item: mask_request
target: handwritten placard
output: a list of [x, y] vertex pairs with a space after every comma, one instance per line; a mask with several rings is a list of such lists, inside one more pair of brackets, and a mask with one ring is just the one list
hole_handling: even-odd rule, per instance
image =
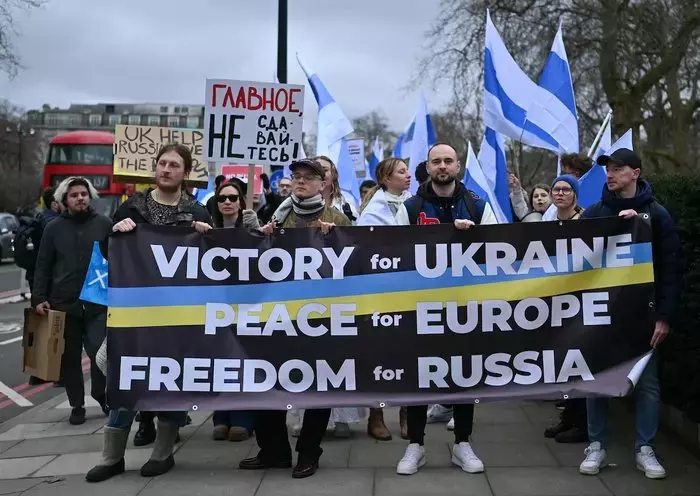
[[294, 85], [228, 80], [207, 79], [206, 86], [204, 128], [204, 154], [205, 160], [219, 163], [232, 162], [266, 165], [281, 165], [286, 164], [300, 157], [302, 138], [302, 119], [304, 104], [304, 86]]
[[114, 160], [114, 179], [122, 182], [153, 183], [156, 169], [156, 156], [163, 144], [176, 143], [187, 146], [191, 150], [193, 161], [193, 166], [187, 182], [194, 185], [208, 185], [208, 168], [202, 157], [203, 140], [203, 134], [201, 130], [152, 126], [124, 125], [117, 125], [115, 129]]

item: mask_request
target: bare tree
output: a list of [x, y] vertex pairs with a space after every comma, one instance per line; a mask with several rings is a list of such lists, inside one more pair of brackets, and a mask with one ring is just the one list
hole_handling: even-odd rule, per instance
[[660, 140], [647, 150], [651, 156], [665, 157], [679, 167], [687, 167], [694, 139], [688, 136], [689, 122], [697, 121], [698, 101], [698, 41], [700, 37], [700, 1], [695, 0], [511, 0], [442, 0], [436, 21], [428, 34], [428, 52], [420, 62], [418, 78], [431, 77], [435, 83], [446, 80], [452, 83], [454, 107], [478, 110], [483, 93], [483, 53], [486, 9], [488, 8], [510, 52], [526, 73], [537, 81], [559, 23], [563, 21], [565, 42], [571, 66], [580, 122], [581, 143], [590, 143], [609, 106], [614, 112], [613, 125], [616, 136], [632, 127], [636, 143], [643, 129], [647, 135], [656, 133], [651, 127], [665, 121], [674, 132], [655, 136]]
[[380, 110], [372, 110], [371, 112], [352, 119], [354, 130], [354, 135], [359, 138], [363, 138], [365, 142], [365, 153], [368, 158], [371, 153], [371, 149], [375, 138], [379, 137], [382, 145], [385, 151], [385, 155], [390, 154], [389, 150], [392, 148], [399, 134], [391, 130], [387, 116]]
[[10, 78], [14, 78], [22, 67], [20, 59], [16, 52], [13, 40], [18, 34], [15, 23], [15, 15], [17, 11], [26, 11], [43, 6], [48, 0], [0, 0], [0, 70], [6, 73]]

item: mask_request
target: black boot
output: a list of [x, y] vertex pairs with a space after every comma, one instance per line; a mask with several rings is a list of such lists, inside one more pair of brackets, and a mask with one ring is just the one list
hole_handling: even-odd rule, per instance
[[544, 436], [547, 438], [555, 438], [559, 434], [567, 431], [573, 428], [573, 425], [569, 422], [562, 419], [557, 424], [544, 430]]
[[554, 438], [556, 442], [561, 443], [587, 443], [589, 440], [587, 431], [577, 427], [573, 427], [565, 431], [558, 433]]
[[146, 446], [153, 443], [156, 438], [156, 430], [154, 422], [152, 418], [142, 419], [142, 420], [136, 433], [134, 437], [134, 446], [138, 447], [142, 446]]
[[157, 435], [155, 441], [151, 457], [147, 463], [142, 466], [141, 471], [141, 475], [145, 477], [154, 477], [164, 474], [172, 469], [175, 463], [173, 453], [175, 442], [178, 432], [178, 426], [173, 423], [158, 419]]
[[72, 425], [80, 425], [86, 422], [86, 412], [84, 407], [77, 407], [73, 408], [71, 414], [69, 418], [69, 423]]
[[315, 474], [319, 466], [319, 457], [311, 457], [300, 454], [298, 458], [297, 464], [294, 468], [292, 474], [292, 478], [299, 479], [309, 477]]

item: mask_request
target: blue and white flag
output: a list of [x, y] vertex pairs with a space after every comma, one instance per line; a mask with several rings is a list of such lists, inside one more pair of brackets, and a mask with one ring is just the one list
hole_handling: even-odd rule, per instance
[[503, 215], [504, 221], [497, 215], [499, 222], [512, 222], [512, 213], [510, 205], [510, 199], [508, 179], [508, 173], [505, 149], [505, 140], [503, 136], [487, 126], [477, 159], [479, 163], [490, 189], [493, 193]]
[[495, 194], [488, 181], [481, 164], [474, 153], [471, 143], [469, 141], [466, 167], [463, 182], [466, 188], [474, 192], [486, 201], [491, 207], [497, 219], [498, 223], [506, 223], [510, 222], [506, 217], [500, 206]]
[[606, 168], [595, 163], [595, 159], [604, 154], [609, 155], [618, 149], [625, 148], [633, 150], [632, 133], [631, 128], [620, 138], [614, 144], [610, 145], [611, 137], [611, 122], [604, 133], [597, 151], [594, 155], [595, 156], [594, 163], [591, 169], [579, 179], [579, 194], [578, 203], [582, 208], [587, 208], [601, 200], [603, 188], [606, 182]]
[[350, 203], [354, 200], [355, 207], [361, 204], [359, 182], [355, 172], [352, 158], [349, 151], [347, 140], [343, 139], [333, 146], [339, 146], [338, 158], [336, 163], [337, 167], [339, 186], [346, 200]]
[[204, 205], [205, 205], [208, 200], [215, 192], [215, 177], [209, 173], [208, 184], [207, 188], [197, 188], [193, 192], [197, 201]]
[[[558, 130], [562, 125], [557, 116], [567, 113], [566, 106], [548, 91], [534, 83], [522, 70], [510, 54], [491, 20], [490, 15], [487, 10], [485, 46], [484, 100], [484, 124], [507, 137], [531, 146], [559, 152]], [[527, 111], [534, 106], [549, 109], [549, 113], [539, 112], [529, 116]]]
[[[416, 125], [416, 114], [414, 114], [408, 125], [398, 138], [391, 155], [396, 158], [408, 159], [410, 158], [412, 142], [415, 135]], [[426, 113], [425, 116], [425, 123], [427, 131], [427, 136], [428, 148], [436, 143], [436, 137], [430, 114]], [[425, 101], [423, 94], [421, 92], [421, 100]], [[421, 106], [419, 101], [419, 111]], [[426, 111], [427, 113], [427, 104], [426, 106]]]
[[337, 165], [340, 151], [340, 140], [354, 131], [352, 123], [346, 116], [338, 104], [331, 95], [319, 77], [315, 72], [309, 72], [301, 62], [297, 53], [297, 61], [307, 77], [312, 90], [318, 105], [317, 134], [317, 141], [316, 154], [329, 156]]
[[91, 258], [89, 266], [79, 299], [85, 301], [104, 306], [108, 306], [108, 262], [102, 255], [99, 242], [94, 242]]
[[426, 160], [428, 156], [428, 151], [432, 145], [436, 142], [435, 132], [429, 115], [425, 98], [423, 93], [421, 92], [417, 109], [411, 121], [405, 130], [399, 137], [393, 151], [393, 156], [397, 158], [408, 159], [408, 163], [409, 171], [412, 177], [411, 184], [409, 191], [414, 194], [417, 190], [419, 185], [415, 177], [415, 170], [418, 164]]
[[376, 182], [376, 167], [384, 158], [384, 151], [383, 146], [380, 141], [379, 137], [376, 137], [373, 144], [372, 151], [368, 163], [368, 167], [369, 177]]
[[543, 126], [559, 144], [559, 153], [579, 153], [579, 143], [578, 120], [570, 68], [563, 41], [562, 28], [560, 24], [549, 55], [539, 80], [539, 87], [549, 93], [544, 100], [535, 99], [529, 107], [526, 116], [528, 121], [543, 123], [549, 123], [547, 127]]

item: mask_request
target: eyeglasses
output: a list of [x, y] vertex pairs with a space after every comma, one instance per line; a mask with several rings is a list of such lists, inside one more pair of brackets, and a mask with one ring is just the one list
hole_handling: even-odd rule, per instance
[[564, 187], [560, 188], [553, 188], [552, 191], [553, 194], [561, 194], [565, 196], [567, 196], [571, 194], [573, 190], [569, 187]]
[[293, 174], [292, 176], [292, 180], [297, 181], [303, 180], [308, 182], [316, 180], [321, 180], [321, 176], [314, 174]]
[[232, 203], [236, 203], [239, 199], [239, 195], [235, 194], [231, 194], [229, 195], [218, 195], [216, 199], [218, 203], [224, 203], [227, 199]]

